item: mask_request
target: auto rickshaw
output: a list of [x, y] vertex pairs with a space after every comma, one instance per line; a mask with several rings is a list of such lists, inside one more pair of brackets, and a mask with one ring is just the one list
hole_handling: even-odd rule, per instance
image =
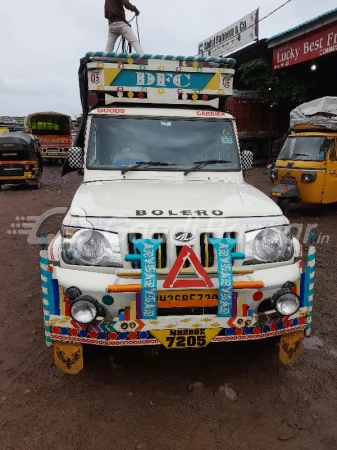
[[310, 204], [325, 204], [337, 202], [337, 131], [330, 130], [318, 125], [301, 124], [292, 127], [291, 132], [284, 144], [274, 168], [271, 172], [271, 177], [275, 186], [271, 194], [278, 199], [278, 203], [285, 215], [291, 203]]
[[29, 185], [36, 189], [41, 188], [41, 180], [43, 169], [42, 158], [40, 152], [39, 143], [37, 139], [33, 136], [24, 132], [13, 132], [0, 135], [0, 186], [7, 184], [11, 185], [16, 184]]

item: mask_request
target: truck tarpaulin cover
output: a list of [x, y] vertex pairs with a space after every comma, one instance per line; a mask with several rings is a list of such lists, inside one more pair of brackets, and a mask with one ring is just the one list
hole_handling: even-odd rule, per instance
[[324, 97], [301, 105], [292, 111], [290, 115], [290, 126], [293, 127], [296, 125], [307, 124], [318, 126], [322, 126], [328, 129], [337, 130], [337, 97]]
[[51, 134], [62, 135], [70, 133], [71, 127], [71, 117], [60, 113], [52, 112], [41, 112], [29, 115], [26, 119], [26, 125], [28, 129], [32, 129], [35, 134]]

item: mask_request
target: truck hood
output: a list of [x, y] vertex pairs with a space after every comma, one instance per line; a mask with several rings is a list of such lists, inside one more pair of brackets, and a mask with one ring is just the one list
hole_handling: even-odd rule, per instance
[[82, 183], [74, 198], [70, 212], [71, 216], [102, 218], [100, 217], [149, 218], [210, 217], [229, 218], [283, 216], [280, 208], [269, 198], [257, 189], [243, 182], [207, 181], [174, 181], [153, 180], [149, 181], [139, 180], [111, 180], [113, 181], [93, 182]]

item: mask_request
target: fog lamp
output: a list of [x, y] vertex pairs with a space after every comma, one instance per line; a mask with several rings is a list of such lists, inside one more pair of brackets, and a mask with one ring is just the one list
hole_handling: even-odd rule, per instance
[[71, 305], [70, 310], [70, 314], [73, 319], [77, 322], [84, 325], [88, 325], [95, 321], [98, 315], [99, 311], [99, 306], [97, 300], [90, 296], [81, 296]]
[[275, 294], [274, 295], [273, 300], [276, 310], [280, 315], [285, 316], [290, 316], [294, 314], [299, 310], [300, 306], [300, 299], [292, 290], [288, 289], [282, 289]]

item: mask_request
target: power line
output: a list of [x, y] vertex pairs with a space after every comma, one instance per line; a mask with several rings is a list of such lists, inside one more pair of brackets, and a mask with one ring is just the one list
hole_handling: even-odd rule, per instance
[[276, 12], [285, 6], [293, 0], [289, 0], [274, 10], [270, 13], [265, 16], [266, 17], [261, 18], [258, 22], [259, 23], [269, 17]]

